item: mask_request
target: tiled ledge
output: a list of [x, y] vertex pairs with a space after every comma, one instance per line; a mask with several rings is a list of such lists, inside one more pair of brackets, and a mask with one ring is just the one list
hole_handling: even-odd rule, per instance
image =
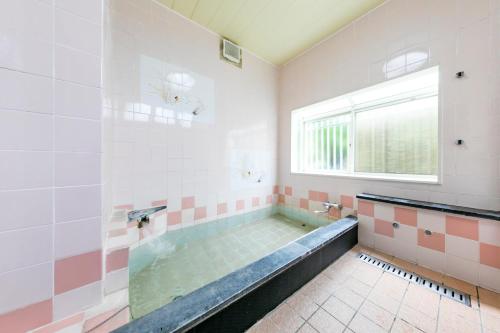
[[500, 211], [485, 210], [467, 207], [451, 205], [422, 201], [401, 198], [365, 193], [357, 194], [356, 198], [363, 200], [382, 202], [398, 205], [431, 210], [479, 218], [500, 221]]
[[[203, 322], [208, 318], [212, 318], [218, 313], [223, 311], [232, 304], [237, 302], [250, 293], [254, 293], [261, 286], [268, 285], [270, 281], [286, 271], [290, 271], [292, 267], [312, 254], [317, 253], [339, 239], [345, 234], [350, 233], [355, 235], [354, 243], [349, 248], [357, 242], [357, 219], [350, 216], [324, 227], [319, 228], [263, 258], [218, 280], [198, 289], [182, 298], [166, 305], [114, 331], [115, 333], [136, 332], [179, 332], [188, 331]], [[337, 245], [334, 252], [341, 251], [343, 247]], [[308, 272], [301, 271], [301, 276]], [[326, 259], [329, 255], [322, 254]]]

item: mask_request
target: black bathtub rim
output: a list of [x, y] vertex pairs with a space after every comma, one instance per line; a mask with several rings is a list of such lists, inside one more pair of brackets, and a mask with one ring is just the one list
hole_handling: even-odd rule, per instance
[[[144, 332], [159, 332], [161, 326], [161, 332], [186, 332], [221, 311], [282, 273], [334, 241], [358, 226], [357, 217], [350, 215], [326, 226], [318, 228], [292, 242], [285, 245], [268, 255], [191, 292], [180, 299], [169, 303], [125, 325], [114, 330], [113, 333]], [[224, 286], [225, 282], [240, 282], [241, 288], [235, 287], [224, 296]], [[245, 281], [245, 275], [250, 275], [249, 281]], [[206, 302], [200, 306], [200, 300]], [[185, 309], [184, 305], [193, 305]], [[215, 290], [214, 296], [209, 295]], [[194, 309], [193, 314], [188, 312]]]

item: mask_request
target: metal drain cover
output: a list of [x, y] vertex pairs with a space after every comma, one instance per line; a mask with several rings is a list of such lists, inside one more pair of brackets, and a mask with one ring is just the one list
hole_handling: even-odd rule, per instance
[[441, 295], [447, 297], [470, 307], [471, 305], [470, 295], [466, 294], [462, 292], [421, 276], [412, 272], [409, 272], [401, 268], [361, 252], [358, 256], [358, 258], [371, 265], [382, 269], [385, 271], [414, 283], [424, 286]]

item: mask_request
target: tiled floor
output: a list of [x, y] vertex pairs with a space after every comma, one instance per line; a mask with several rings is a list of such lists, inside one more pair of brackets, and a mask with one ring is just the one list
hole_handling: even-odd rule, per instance
[[[306, 333], [313, 332], [327, 333], [344, 332], [370, 333], [385, 332], [451, 332], [455, 333], [466, 332], [500, 333], [500, 294], [489, 291], [406, 262], [365, 248], [356, 247], [331, 265], [252, 327], [248, 333], [267, 332], [279, 333], [294, 332]], [[462, 291], [471, 295], [473, 306], [469, 307], [439, 295], [425, 288], [383, 271], [359, 260], [356, 255], [361, 251]]]

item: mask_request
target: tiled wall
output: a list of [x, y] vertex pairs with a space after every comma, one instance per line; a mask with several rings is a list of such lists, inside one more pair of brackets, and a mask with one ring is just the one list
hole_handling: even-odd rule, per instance
[[[500, 225], [499, 221], [480, 219], [421, 209], [417, 209], [359, 200], [357, 209], [359, 220], [359, 242], [363, 245], [379, 250], [383, 252], [434, 270], [498, 292], [500, 291]], [[431, 231], [430, 235], [426, 234], [426, 230]], [[392, 223], [397, 223], [396, 229]]]
[[[340, 195], [364, 192], [472, 207], [498, 210], [500, 206], [500, 140], [498, 129], [500, 122], [500, 16], [500, 6], [497, 0], [448, 0], [438, 1], [390, 0], [346, 27], [314, 48], [287, 64], [280, 71], [280, 92], [279, 183], [306, 189], [311, 188]], [[442, 126], [442, 159], [443, 171], [442, 184], [437, 185], [365, 180], [337, 177], [294, 175], [290, 173], [290, 114], [293, 109], [369, 86], [414, 70], [434, 66], [440, 65], [440, 107]], [[410, 59], [413, 52], [419, 53], [418, 62], [403, 61], [401, 67], [384, 66], [394, 59]], [[454, 74], [459, 71], [465, 71], [464, 79], [456, 79]], [[455, 145], [456, 139], [463, 139], [466, 144], [459, 146]]]
[[[154, 1], [110, 0], [105, 33], [105, 114], [113, 114], [111, 153], [113, 206], [117, 209], [140, 209], [167, 203], [168, 213], [156, 216], [152, 224], [141, 233], [145, 237], [152, 232], [158, 233], [211, 220], [217, 217], [241, 213], [269, 205], [272, 201], [273, 186], [276, 182], [277, 128], [277, 68], [244, 51], [242, 69], [221, 61], [219, 54], [219, 37]], [[144, 70], [142, 61], [146, 58], [172, 66], [191, 76], [202, 76], [213, 82], [214, 109], [208, 120], [203, 113], [198, 117], [178, 112], [159, 113], [156, 105], [150, 104], [140, 83]], [[168, 104], [160, 107], [168, 109]]]
[[0, 210], [3, 214], [0, 227], [0, 330], [7, 332], [22, 332], [67, 316], [99, 302], [101, 298], [102, 253], [101, 226], [101, 37], [101, 0], [76, 1], [62, 0], [49, 1], [17, 0], [1, 2], [0, 9], [1, 50], [0, 55]]

